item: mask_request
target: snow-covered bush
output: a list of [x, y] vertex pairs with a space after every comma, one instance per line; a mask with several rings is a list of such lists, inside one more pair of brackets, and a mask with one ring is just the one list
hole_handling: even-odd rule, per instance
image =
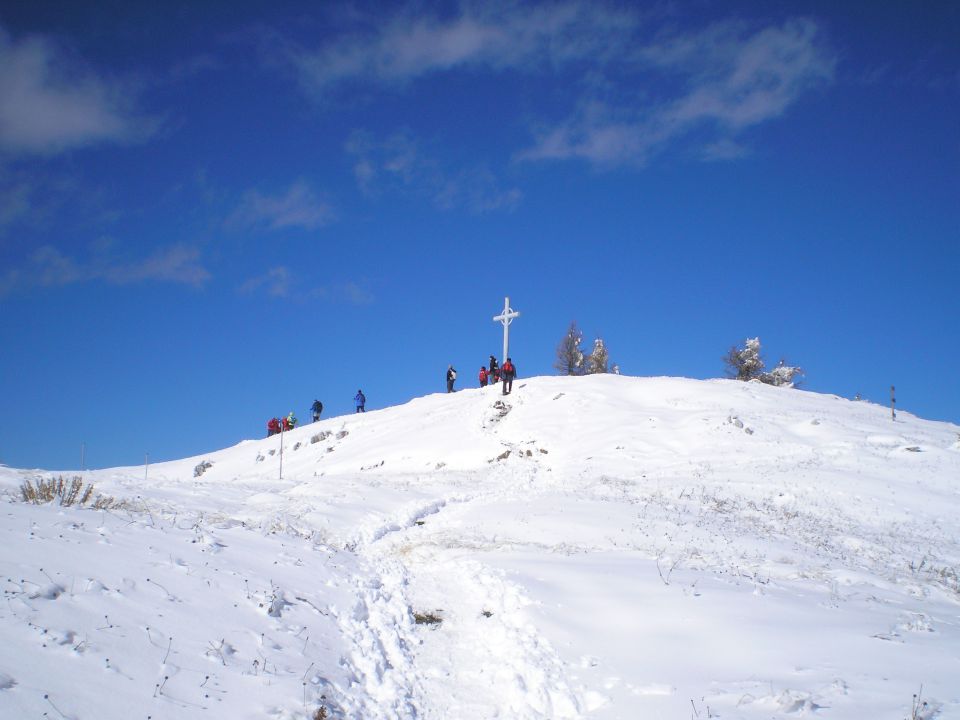
[[744, 381], [756, 381], [780, 387], [795, 387], [797, 377], [804, 375], [800, 367], [786, 365], [783, 360], [770, 372], [765, 372], [765, 363], [762, 357], [760, 339], [756, 337], [746, 339], [743, 347], [732, 347], [723, 359], [728, 377]]
[[781, 387], [794, 387], [796, 378], [804, 373], [801, 368], [787, 365], [781, 360], [777, 367], [768, 373], [762, 373], [758, 379], [763, 383]]

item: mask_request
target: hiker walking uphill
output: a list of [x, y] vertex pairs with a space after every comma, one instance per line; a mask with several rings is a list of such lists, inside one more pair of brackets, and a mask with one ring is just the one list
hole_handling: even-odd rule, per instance
[[500, 379], [500, 371], [498, 362], [494, 355], [490, 355], [489, 360], [489, 366], [488, 377], [490, 383], [497, 383]]
[[453, 392], [454, 383], [457, 375], [456, 371], [452, 365], [448, 365], [448, 368], [446, 374], [446, 378], [447, 392], [449, 393]]
[[284, 418], [282, 422], [282, 428], [284, 432], [294, 429], [297, 423], [297, 419], [294, 414], [291, 410], [287, 417]]
[[486, 387], [488, 383], [488, 372], [486, 366], [481, 366], [479, 373], [479, 380], [481, 388]]
[[268, 437], [281, 433], [281, 425], [280, 421], [277, 417], [273, 417], [268, 421], [267, 425], [268, 433]]
[[321, 401], [315, 400], [311, 408], [313, 418], [313, 422], [317, 422], [319, 419], [323, 409], [323, 405]]
[[516, 369], [512, 362], [511, 358], [508, 357], [505, 362], [501, 370], [501, 374], [503, 383], [502, 390], [502, 394], [506, 395], [512, 392], [512, 384], [516, 374]]
[[359, 390], [354, 398], [356, 407], [356, 413], [365, 412], [365, 401], [366, 399], [362, 391], [363, 390]]

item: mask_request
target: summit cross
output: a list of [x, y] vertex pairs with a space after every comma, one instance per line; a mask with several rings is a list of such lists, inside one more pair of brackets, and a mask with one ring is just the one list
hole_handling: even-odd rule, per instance
[[501, 314], [493, 317], [493, 321], [498, 321], [502, 323], [504, 329], [503, 348], [503, 354], [501, 362], [505, 362], [508, 356], [509, 344], [509, 326], [514, 318], [519, 317], [520, 313], [511, 309], [509, 305], [509, 297], [505, 297], [504, 308]]

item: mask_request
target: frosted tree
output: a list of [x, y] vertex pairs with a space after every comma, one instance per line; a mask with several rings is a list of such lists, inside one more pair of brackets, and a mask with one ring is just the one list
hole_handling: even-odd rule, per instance
[[584, 375], [584, 355], [582, 348], [583, 336], [575, 321], [572, 321], [566, 334], [558, 345], [556, 353], [557, 359], [553, 365], [561, 375]]
[[597, 338], [594, 342], [594, 348], [586, 360], [586, 370], [587, 374], [601, 374], [610, 372], [610, 360], [609, 353], [602, 338]]
[[764, 383], [780, 387], [794, 387], [797, 383], [796, 378], [803, 375], [803, 371], [800, 367], [788, 366], [782, 359], [777, 367], [769, 372], [762, 373], [758, 380]]
[[727, 377], [743, 381], [758, 379], [763, 374], [764, 362], [760, 354], [761, 348], [759, 337], [751, 339], [747, 338], [744, 345], [741, 349], [734, 345], [723, 359], [726, 366]]
[[728, 377], [744, 381], [756, 381], [780, 387], [794, 387], [797, 382], [796, 378], [804, 373], [801, 368], [787, 365], [783, 360], [770, 372], [765, 372], [765, 363], [761, 354], [761, 346], [759, 338], [748, 339], [742, 348], [733, 346], [723, 359]]

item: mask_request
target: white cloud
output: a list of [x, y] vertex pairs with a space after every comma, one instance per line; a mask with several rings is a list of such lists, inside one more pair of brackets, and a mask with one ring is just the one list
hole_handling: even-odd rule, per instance
[[49, 154], [103, 142], [128, 142], [144, 138], [156, 129], [155, 121], [135, 115], [132, 107], [132, 93], [119, 82], [104, 78], [45, 38], [35, 36], [15, 41], [0, 27], [0, 150], [28, 154]]
[[[653, 16], [624, 6], [575, 0], [537, 5], [503, 0], [483, 3], [466, 0], [448, 15], [403, 13], [369, 21], [367, 25], [314, 48], [287, 50], [306, 90], [326, 98], [342, 87], [397, 87], [432, 75], [457, 71], [496, 73], [509, 70], [546, 79], [568, 103], [567, 117], [557, 116], [537, 122], [533, 144], [515, 155], [524, 160], [580, 158], [599, 166], [644, 165], [653, 155], [695, 133], [706, 136], [704, 158], [729, 159], [747, 151], [737, 136], [752, 127], [779, 117], [811, 89], [832, 80], [836, 60], [822, 40], [816, 22], [798, 18], [774, 25], [719, 21], [691, 32], [658, 29]], [[360, 187], [372, 192], [388, 176], [408, 182], [409, 158], [396, 154], [392, 164], [358, 152], [354, 172]], [[415, 165], [414, 174], [423, 179], [425, 168]]]
[[375, 297], [365, 283], [349, 281], [345, 283], [318, 287], [310, 291], [310, 296], [331, 302], [344, 303], [361, 306], [375, 303]]
[[290, 296], [291, 274], [289, 268], [282, 265], [269, 270], [266, 274], [252, 278], [241, 285], [239, 289], [241, 293], [252, 293], [263, 290], [269, 296], [284, 298]]
[[749, 149], [729, 138], [723, 138], [704, 147], [702, 153], [702, 159], [709, 161], [716, 161], [736, 159], [750, 154]]
[[319, 197], [315, 191], [304, 181], [300, 180], [291, 185], [286, 192], [276, 196], [265, 195], [255, 190], [248, 191], [240, 204], [227, 220], [228, 227], [239, 228], [243, 227], [250, 228], [264, 227], [270, 230], [280, 230], [290, 228], [298, 228], [312, 230], [325, 226], [334, 220], [334, 213], [329, 203]]
[[127, 263], [117, 263], [101, 268], [96, 274], [115, 284], [128, 284], [152, 280], [190, 285], [196, 287], [202, 286], [210, 278], [210, 274], [199, 262], [199, 249], [183, 245], [175, 245], [171, 247], [159, 249], [151, 255], [139, 261]]
[[440, 19], [411, 13], [401, 14], [384, 22], [379, 18], [367, 29], [316, 49], [298, 49], [290, 51], [290, 59], [298, 69], [305, 87], [314, 92], [324, 93], [340, 83], [359, 79], [387, 84], [404, 82], [432, 73], [461, 68], [515, 69], [529, 71], [586, 59], [596, 62], [615, 56], [629, 39], [629, 30], [636, 22], [635, 16], [593, 3], [571, 1], [535, 7], [525, 3], [505, 2], [478, 2], [461, 4], [457, 15]]
[[582, 158], [598, 165], [645, 164], [651, 155], [694, 130], [706, 127], [720, 136], [709, 145], [703, 156], [709, 159], [733, 158], [747, 151], [733, 137], [747, 128], [780, 116], [808, 90], [832, 79], [836, 60], [820, 45], [816, 24], [805, 21], [788, 21], [781, 26], [764, 28], [750, 34], [742, 23], [719, 23], [699, 33], [662, 39], [638, 49], [636, 56], [646, 64], [636, 69], [638, 78], [646, 77], [679, 89], [644, 102], [582, 102], [580, 108], [568, 119], [538, 132], [534, 146], [518, 154], [518, 159], [531, 160]]
[[346, 144], [346, 151], [354, 157], [354, 175], [362, 192], [373, 195], [386, 190], [402, 191], [426, 198], [442, 209], [463, 208], [476, 214], [514, 208], [522, 198], [522, 192], [516, 187], [504, 187], [492, 171], [482, 165], [458, 169], [450, 168], [439, 159], [439, 154], [426, 151], [420, 143], [407, 133], [401, 132], [379, 141], [369, 134], [357, 131], [353, 134]]
[[43, 246], [34, 251], [23, 265], [9, 270], [0, 279], [0, 296], [31, 287], [59, 287], [78, 283], [101, 281], [116, 285], [123, 285], [148, 281], [158, 281], [200, 287], [210, 279], [210, 274], [199, 261], [199, 250], [181, 244], [159, 249], [152, 254], [138, 260], [130, 260], [111, 253], [114, 244], [97, 242], [87, 258], [71, 257], [52, 245]]

